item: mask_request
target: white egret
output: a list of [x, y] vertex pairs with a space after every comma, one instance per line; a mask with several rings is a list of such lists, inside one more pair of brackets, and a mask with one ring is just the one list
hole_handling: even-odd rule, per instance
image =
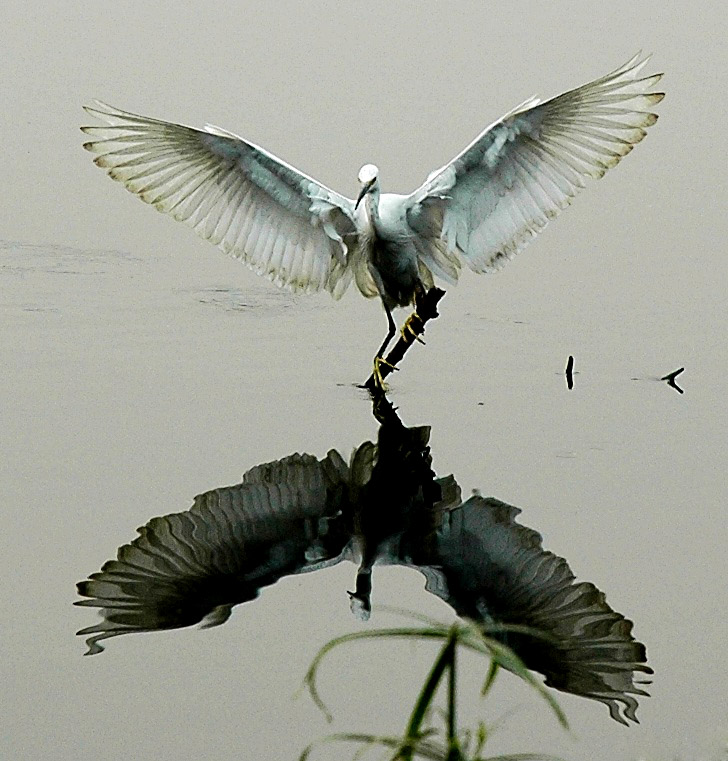
[[388, 319], [388, 333], [375, 358], [375, 373], [395, 330], [391, 309], [412, 304], [434, 283], [433, 276], [454, 285], [463, 263], [476, 273], [490, 273], [516, 254], [561, 211], [584, 185], [585, 177], [599, 178], [631, 151], [658, 117], [648, 109], [665, 96], [651, 90], [662, 75], [641, 76], [648, 58], [636, 56], [612, 73], [544, 102], [531, 97], [484, 130], [471, 144], [409, 195], [380, 193], [378, 168], [368, 163], [359, 172], [361, 190], [356, 201], [340, 195], [257, 146], [225, 130], [209, 125], [201, 130], [125, 112], [99, 102], [85, 110], [106, 124], [81, 128], [94, 139], [84, 146], [96, 155], [95, 162], [144, 201], [194, 228], [197, 233], [282, 287], [310, 292], [326, 290], [339, 299], [353, 279], [364, 297], [380, 296]]

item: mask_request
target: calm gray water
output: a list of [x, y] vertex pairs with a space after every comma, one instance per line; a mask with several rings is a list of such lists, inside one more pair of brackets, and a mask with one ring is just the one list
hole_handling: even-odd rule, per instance
[[[218, 628], [123, 637], [91, 659], [74, 631], [97, 621], [94, 610], [74, 607], [75, 583], [92, 573], [154, 515], [186, 510], [197, 493], [237, 481], [251, 466], [296, 452], [349, 451], [377, 433], [367, 400], [352, 384], [364, 380], [386, 326], [381, 307], [351, 292], [342, 301], [285, 294], [110, 183], [81, 149], [82, 103], [96, 96], [131, 110], [194, 124], [212, 121], [237, 131], [342, 192], [353, 194], [357, 169], [368, 160], [380, 165], [384, 190], [408, 190], [461, 149], [482, 127], [534, 92], [547, 96], [602, 74], [641, 48], [655, 51], [654, 70], [666, 70], [660, 121], [624, 164], [585, 192], [555, 224], [496, 277], [468, 276], [441, 301], [440, 315], [391, 381], [392, 396], [406, 425], [429, 424], [434, 470], [523, 509], [522, 522], [542, 533], [545, 547], [567, 558], [577, 577], [597, 584], [646, 645], [655, 680], [639, 709], [640, 725], [626, 728], [611, 721], [603, 705], [559, 695], [573, 728], [565, 735], [542, 704], [511, 675], [503, 674], [486, 704], [464, 704], [461, 721], [501, 721], [488, 753], [540, 750], [573, 759], [716, 759], [728, 740], [726, 673], [726, 337], [725, 178], [725, 10], [703, 2], [690, 14], [654, 2], [587, 8], [519, 2], [497, 13], [482, 3], [395, 9], [382, 2], [364, 6], [208, 4], [180, 12], [176, 3], [130, 3], [95, 14], [86, 2], [42, 10], [11, 2], [0, 11], [5, 56], [20, 63], [5, 73], [3, 225], [0, 234], [0, 329], [2, 408], [0, 476], [6, 503], [0, 518], [3, 573], [2, 757], [15, 760], [294, 758], [309, 741], [333, 729], [400, 732], [435, 651], [423, 645], [359, 645], [333, 655], [322, 671], [322, 692], [336, 715], [330, 727], [307, 697], [292, 698], [314, 653], [328, 638], [366, 626], [351, 616], [346, 595], [355, 575], [351, 564], [281, 581]], [[397, 605], [451, 621], [448, 606], [424, 591], [422, 576], [409, 569], [377, 568], [373, 626], [398, 622], [375, 605]], [[683, 365], [682, 396], [655, 379]], [[462, 670], [464, 694], [476, 695], [482, 666]], [[569, 353], [575, 356], [575, 389], [567, 392], [562, 372]], [[329, 748], [319, 758], [349, 757]]]

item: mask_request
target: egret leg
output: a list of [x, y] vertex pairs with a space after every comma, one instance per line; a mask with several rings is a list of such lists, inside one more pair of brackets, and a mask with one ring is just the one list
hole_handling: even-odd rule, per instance
[[386, 361], [383, 356], [385, 351], [396, 332], [396, 326], [390, 308], [382, 301], [388, 321], [388, 332], [385, 339], [374, 358], [373, 376], [381, 389], [385, 387], [380, 368], [380, 365], [384, 364], [393, 370], [397, 370], [398, 368]]
[[388, 321], [388, 333], [383, 343], [377, 352], [376, 357], [382, 358], [386, 349], [396, 332], [396, 326], [391, 311], [385, 302], [382, 301]]

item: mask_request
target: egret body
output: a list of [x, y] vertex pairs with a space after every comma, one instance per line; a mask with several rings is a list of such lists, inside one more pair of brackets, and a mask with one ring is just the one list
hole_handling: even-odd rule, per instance
[[362, 259], [368, 263], [368, 269], [381, 299], [388, 319], [388, 333], [375, 358], [375, 368], [396, 331], [396, 327], [391, 310], [396, 307], [405, 307], [415, 302], [425, 291], [424, 276], [430, 287], [433, 283], [427, 271], [420, 272], [417, 250], [401, 213], [401, 196], [393, 194], [380, 195], [379, 170], [374, 164], [367, 164], [362, 167], [358, 176], [361, 187], [355, 206], [355, 219]]
[[479, 274], [494, 271], [518, 252], [562, 210], [585, 185], [585, 178], [599, 178], [631, 151], [658, 117], [648, 109], [665, 96], [651, 90], [662, 75], [641, 76], [647, 58], [636, 57], [609, 74], [547, 101], [530, 98], [487, 128], [468, 146], [409, 195], [381, 193], [378, 168], [368, 163], [359, 171], [360, 192], [357, 201], [342, 196], [259, 147], [211, 124], [200, 130], [123, 111], [101, 103], [85, 109], [106, 124], [81, 128], [94, 139], [84, 146], [96, 155], [95, 162], [142, 200], [194, 228], [197, 233], [282, 287], [311, 292], [325, 289], [338, 299], [353, 280], [364, 297], [381, 297], [390, 330], [375, 359], [375, 368], [395, 330], [391, 309], [415, 303], [437, 278], [454, 285], [463, 264]]

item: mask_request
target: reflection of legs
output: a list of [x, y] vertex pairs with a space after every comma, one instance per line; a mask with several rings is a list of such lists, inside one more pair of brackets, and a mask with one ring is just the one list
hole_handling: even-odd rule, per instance
[[380, 367], [381, 364], [387, 365], [394, 370], [398, 369], [386, 361], [383, 356], [386, 349], [396, 332], [396, 326], [391, 311], [385, 302], [382, 301], [388, 321], [388, 332], [384, 341], [378, 351], [374, 359], [374, 365], [373, 374], [380, 387], [384, 387], [384, 382], [381, 374]]

